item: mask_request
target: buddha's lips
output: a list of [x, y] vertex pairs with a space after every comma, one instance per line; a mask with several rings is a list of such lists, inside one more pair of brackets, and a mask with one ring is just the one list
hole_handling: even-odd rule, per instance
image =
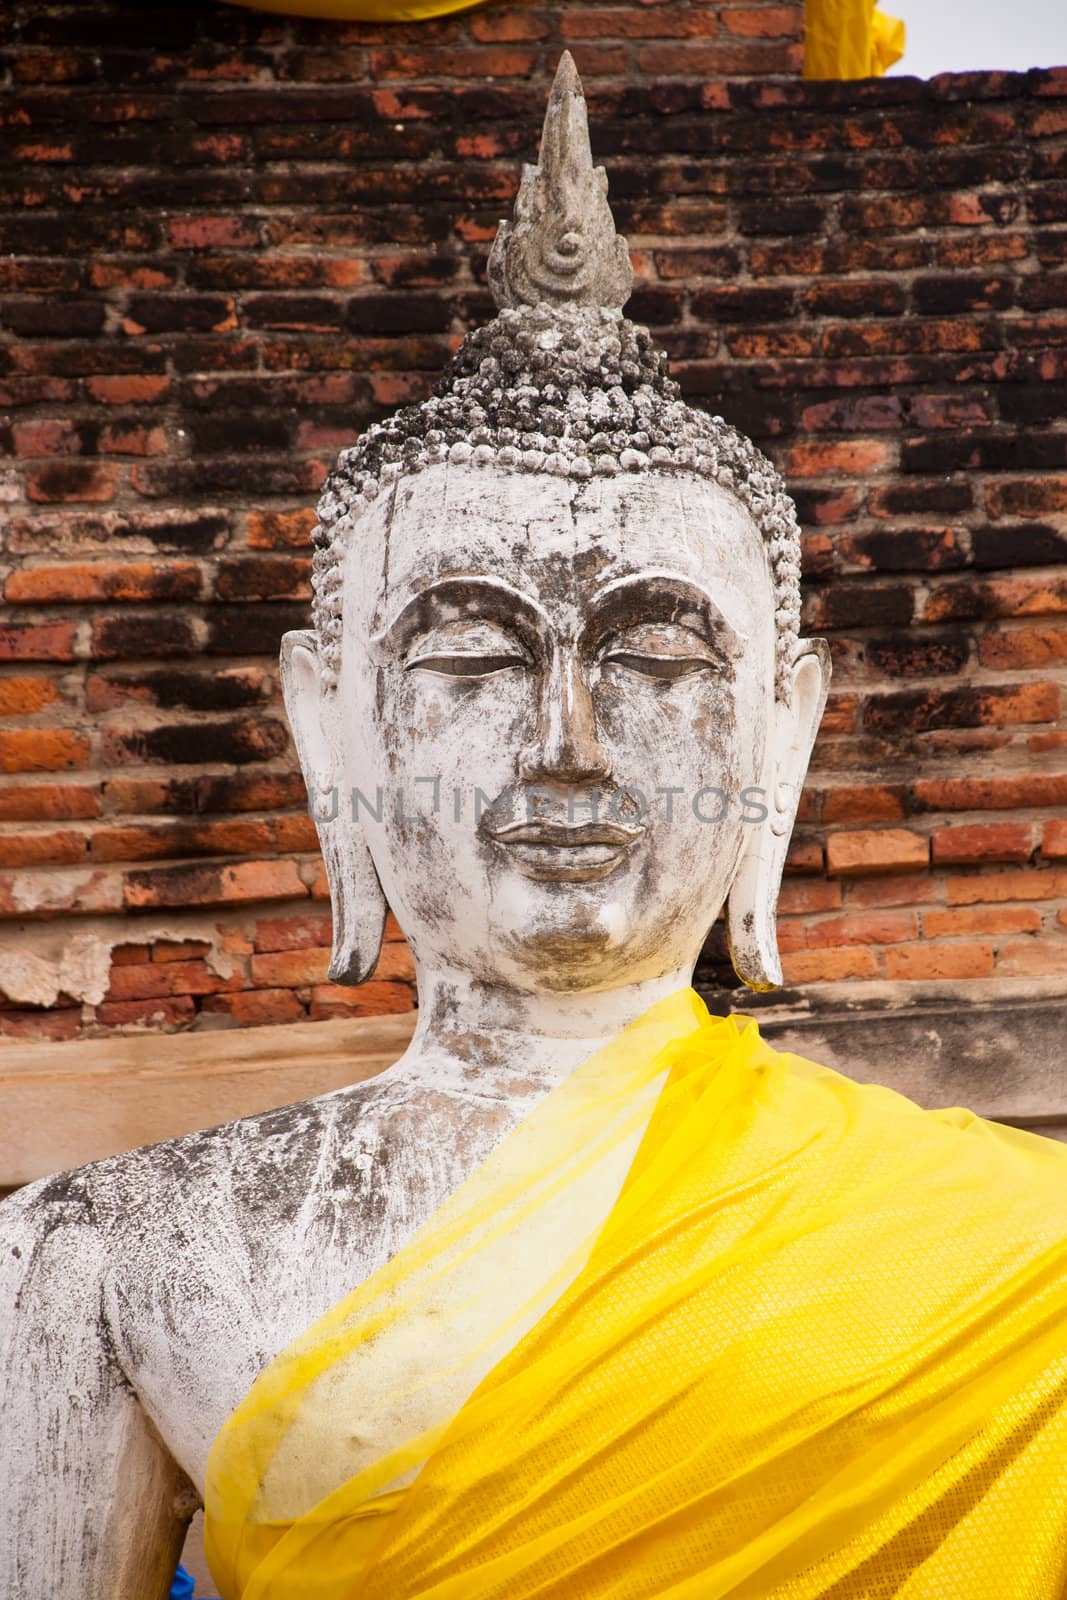
[[494, 843], [505, 848], [515, 865], [527, 876], [554, 881], [585, 881], [605, 877], [620, 865], [645, 830], [612, 823], [587, 823], [575, 826], [544, 820], [510, 824], [498, 829], [486, 828], [488, 835]]
[[503, 843], [523, 843], [549, 845], [580, 846], [600, 844], [618, 846], [631, 845], [644, 830], [615, 823], [590, 822], [577, 825], [567, 824], [544, 819], [513, 823], [489, 830], [494, 838]]

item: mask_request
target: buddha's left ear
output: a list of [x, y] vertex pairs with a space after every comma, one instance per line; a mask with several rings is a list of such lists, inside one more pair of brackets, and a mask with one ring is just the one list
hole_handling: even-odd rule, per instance
[[779, 986], [783, 981], [777, 943], [776, 922], [778, 896], [783, 870], [809, 760], [827, 697], [831, 671], [829, 649], [825, 639], [804, 640], [790, 672], [788, 697], [776, 699], [765, 765], [767, 818], [747, 825], [742, 855], [727, 901], [727, 931], [732, 962], [737, 975], [753, 990], [765, 991]]
[[329, 976], [336, 983], [357, 985], [370, 975], [378, 961], [387, 907], [367, 843], [354, 821], [349, 821], [342, 793], [344, 775], [338, 763], [343, 734], [338, 693], [326, 690], [316, 635], [309, 631], [293, 631], [283, 636], [280, 661], [283, 696], [298, 752], [329, 883], [333, 923], [333, 945]]

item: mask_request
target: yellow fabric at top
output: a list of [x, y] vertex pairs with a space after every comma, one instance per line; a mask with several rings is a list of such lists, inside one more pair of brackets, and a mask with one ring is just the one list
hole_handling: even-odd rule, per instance
[[265, 12], [330, 20], [345, 20], [378, 23], [400, 23], [424, 20], [472, 8], [485, 0], [224, 0], [228, 3]]
[[804, 76], [809, 79], [851, 79], [882, 75], [902, 57], [905, 46], [905, 24], [877, 10], [875, 0], [805, 0]]
[[[904, 22], [875, 10], [875, 0], [806, 0], [804, 76], [815, 79], [848, 79], [882, 75], [902, 57], [905, 44]], [[377, 23], [401, 23], [425, 20], [472, 8], [485, 0], [224, 0], [230, 4], [276, 14]]]
[[746, 1019], [711, 1020], [689, 990], [655, 1007], [551, 1094], [395, 1259], [268, 1367], [220, 1434], [210, 1458], [207, 1497], [209, 1559], [225, 1600], [792, 1600], [1054, 1600], [1067, 1582], [1067, 1149], [954, 1110], [927, 1114], [900, 1097], [770, 1049]]

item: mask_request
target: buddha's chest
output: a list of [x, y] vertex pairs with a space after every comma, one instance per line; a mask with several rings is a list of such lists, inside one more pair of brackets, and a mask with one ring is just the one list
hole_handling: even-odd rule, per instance
[[142, 1206], [136, 1251], [109, 1295], [108, 1313], [124, 1368], [163, 1441], [202, 1493], [207, 1458], [218, 1431], [264, 1367], [324, 1314], [393, 1257], [494, 1147], [502, 1133], [500, 1116], [435, 1119], [433, 1107], [426, 1107], [420, 1136], [395, 1118], [365, 1119], [356, 1136], [333, 1130], [321, 1143], [316, 1161], [269, 1167], [258, 1150], [255, 1166], [238, 1167], [225, 1184], [199, 1184]]

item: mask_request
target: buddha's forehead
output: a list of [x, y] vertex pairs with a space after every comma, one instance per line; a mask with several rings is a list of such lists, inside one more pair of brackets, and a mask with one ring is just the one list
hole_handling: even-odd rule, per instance
[[375, 631], [414, 595], [441, 578], [473, 574], [504, 579], [544, 606], [578, 609], [606, 584], [623, 577], [671, 572], [712, 592], [717, 604], [744, 632], [773, 615], [771, 571], [761, 533], [744, 507], [718, 485], [695, 478], [653, 472], [583, 481], [485, 466], [443, 464], [399, 481], [363, 512], [351, 543], [346, 587], [361, 623]]

